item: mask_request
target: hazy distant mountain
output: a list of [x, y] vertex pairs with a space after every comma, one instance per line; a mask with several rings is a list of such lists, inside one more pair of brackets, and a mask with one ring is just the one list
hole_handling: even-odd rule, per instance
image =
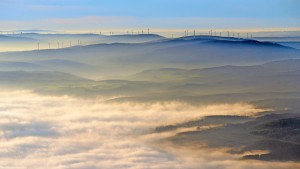
[[[82, 80], [78, 85], [75, 81], [73, 85], [64, 85], [64, 83], [59, 84], [60, 76], [56, 81], [58, 82], [56, 86], [51, 88], [51, 92], [63, 94], [68, 94], [82, 96], [82, 94], [85, 96], [115, 96], [111, 102], [137, 102], [178, 101], [193, 104], [228, 103], [232, 103], [242, 101], [250, 102], [251, 101], [278, 98], [283, 99], [300, 98], [300, 60], [284, 60], [282, 61], [270, 62], [265, 64], [252, 66], [226, 66], [210, 68], [186, 70], [184, 69], [161, 69], [146, 71], [139, 73], [127, 80], [104, 80], [100, 81], [88, 80]], [[79, 74], [87, 68], [88, 70], [90, 65], [64, 60], [44, 60], [37, 63], [51, 70], [59, 70], [72, 73], [73, 70]], [[47, 92], [49, 86], [43, 88], [44, 83], [36, 79], [25, 78], [25, 76], [19, 79], [33, 83], [37, 86], [41, 86], [39, 92]], [[11, 79], [2, 79], [3, 85], [7, 80], [11, 83]], [[72, 69], [77, 66], [78, 70]], [[17, 83], [16, 86], [23, 86]], [[9, 71], [6, 75], [9, 77]]]
[[[147, 54], [143, 59], [146, 59], [147, 61], [158, 60], [169, 63], [175, 64], [185, 64], [192, 65], [197, 64], [202, 66], [204, 65], [208, 66], [229, 64], [233, 65], [240, 64], [250, 64], [259, 63], [263, 61], [270, 61], [278, 59], [298, 58], [299, 50], [292, 49], [275, 43], [261, 42], [250, 40], [230, 40], [232, 39], [222, 40], [224, 39], [218, 40], [214, 39], [210, 40], [199, 38], [190, 40], [185, 40], [182, 42], [173, 42], [176, 43], [180, 43], [180, 45], [173, 46], [160, 49]], [[170, 43], [169, 41], [164, 43]]]
[[298, 49], [300, 49], [300, 36], [292, 36], [288, 37], [258, 37], [254, 39], [260, 41], [266, 42], [264, 41], [275, 42], [284, 46], [290, 47]]
[[[140, 43], [154, 41], [164, 39], [164, 37], [158, 35], [150, 34], [121, 35], [111, 35], [111, 36], [89, 33], [91, 34], [60, 34], [52, 32], [37, 33], [33, 31], [31, 32], [29, 32], [13, 34], [0, 35], [0, 43], [4, 43], [0, 47], [0, 51], [23, 51], [34, 50], [38, 49], [38, 42], [40, 49], [53, 49], [66, 48], [74, 46], [79, 46], [97, 44], [102, 43], [106, 44], [115, 43]], [[14, 43], [14, 45], [11, 44]]]
[[0, 71], [0, 76], [1, 86], [4, 87], [8, 88], [12, 87], [25, 88], [33, 89], [36, 87], [46, 87], [49, 85], [59, 85], [63, 84], [67, 85], [74, 84], [79, 84], [83, 82], [88, 82], [88, 80], [72, 75], [64, 73], [59, 72], [41, 71]]
[[29, 62], [6, 61], [0, 61], [0, 71], [56, 71], [68, 73], [75, 74], [83, 76], [88, 76], [88, 74], [95, 72], [100, 69], [97, 69], [92, 65], [71, 61], [67, 60], [63, 60], [55, 59], [53, 60], [45, 60], [35, 61], [31, 63]]
[[27, 71], [36, 71], [47, 70], [47, 68], [37, 64], [35, 64], [24, 62], [16, 62], [4, 61], [0, 61], [0, 71], [21, 71], [19, 70]]
[[34, 62], [36, 63], [43, 66], [55, 71], [57, 71], [69, 73], [78, 75], [83, 76], [89, 77], [88, 75], [98, 71], [99, 69], [92, 65], [78, 62], [67, 60], [57, 59], [53, 59], [51, 60], [44, 60]]
[[40, 40], [28, 37], [23, 37], [22, 35], [16, 34], [14, 35], [0, 35], [0, 52], [13, 51], [17, 51], [28, 50], [37, 49], [37, 44], [39, 41]]
[[96, 42], [100, 43], [141, 43], [155, 41], [166, 39], [165, 37], [159, 35], [153, 34], [137, 34], [135, 35], [119, 35], [105, 36], [101, 38], [101, 39]]
[[[145, 43], [127, 43], [99, 44], [83, 46], [77, 46], [70, 48], [33, 51], [0, 53], [0, 60], [10, 63], [22, 62], [23, 64], [28, 63], [32, 65], [6, 65], [7, 69], [12, 71], [23, 70], [29, 70], [29, 66], [34, 70], [34, 65], [39, 66], [52, 71], [57, 71], [84, 77], [96, 79], [113, 79], [126, 80], [121, 83], [102, 81], [92, 81], [88, 84], [73, 86], [67, 86], [61, 85], [53, 89], [58, 93], [94, 95], [102, 95], [115, 96], [115, 100], [129, 101], [138, 98], [138, 100], [160, 100], [157, 98], [163, 98], [163, 100], [177, 99], [189, 102], [193, 100], [212, 102], [218, 100], [217, 97], [221, 98], [219, 102], [226, 100], [236, 101], [243, 98], [243, 100], [252, 101], [250, 98], [257, 99], [265, 99], [282, 97], [287, 98], [288, 93], [299, 92], [300, 80], [300, 54], [299, 50], [269, 42], [263, 42], [234, 38], [215, 37], [205, 36], [192, 36], [173, 39], [163, 39]], [[213, 65], [213, 67], [202, 69], [203, 65]], [[48, 88], [41, 88], [40, 91], [46, 92]], [[108, 89], [102, 86], [114, 86]], [[133, 76], [126, 76], [130, 74], [136, 74]], [[258, 97], [252, 96], [258, 93]], [[213, 96], [203, 98], [202, 96]], [[123, 98], [116, 98], [116, 97], [123, 96]], [[266, 59], [269, 63], [264, 63]], [[237, 66], [245, 64], [247, 66]], [[169, 66], [174, 68], [164, 68]], [[82, 90], [86, 92], [76, 92]]]
[[300, 40], [299, 32], [298, 31], [298, 36], [283, 36], [279, 37], [281, 36], [273, 37], [256, 37], [253, 39], [261, 41], [278, 42], [299, 42]]
[[[144, 43], [131, 44], [127, 43], [102, 44], [83, 46], [76, 46], [71, 48], [63, 49], [44, 50], [27, 52], [0, 53], [0, 60], [23, 61], [27, 61], [31, 62], [41, 58], [48, 60], [59, 59], [85, 63], [101, 67], [101, 71], [96, 73], [101, 77], [121, 76], [130, 74], [147, 69], [168, 67], [185, 68], [196, 68], [217, 66], [230, 65], [250, 65], [262, 63], [269, 61], [288, 59], [295, 59], [300, 58], [300, 50], [299, 50], [273, 43], [233, 38], [197, 36], [195, 37], [187, 37], [175, 39], [165, 39]], [[142, 35], [146, 37], [151, 35]]]
[[78, 68], [78, 66], [80, 70], [80, 67], [85, 67], [87, 68], [92, 66], [87, 64], [72, 61], [68, 60], [56, 59], [52, 59], [54, 60], [45, 60], [37, 61], [37, 63], [41, 64], [39, 65], [43, 65], [51, 67], [53, 66], [54, 67], [65, 67]]
[[25, 37], [39, 39], [40, 41], [44, 41], [61, 40], [65, 40], [66, 44], [68, 41], [69, 40], [85, 40], [89, 39], [90, 40], [94, 40], [98, 38], [103, 37], [103, 35], [97, 34], [65, 34], [49, 33], [45, 34], [35, 33], [23, 33], [22, 36]]
[[[50, 33], [46, 34], [32, 33], [24, 33], [23, 32], [22, 37], [33, 38], [40, 40], [42, 42], [57, 43], [57, 41], [60, 43], [65, 43], [64, 45], [65, 47], [80, 45], [87, 45], [101, 43], [140, 43], [147, 42], [164, 39], [162, 36], [153, 34], [145, 34], [123, 35], [110, 35], [110, 36], [99, 34], [60, 34]], [[54, 44], [53, 47], [55, 46]]]
[[[154, 81], [173, 81], [194, 82], [194, 83], [202, 81], [202, 84], [209, 81], [211, 82], [229, 79], [236, 79], [245, 78], [250, 76], [254, 78], [252, 79], [259, 80], [256, 78], [263, 77], [267, 77], [271, 78], [272, 76], [279, 76], [279, 75], [283, 76], [284, 74], [297, 75], [300, 70], [300, 59], [293, 59], [289, 60], [286, 60], [269, 62], [261, 65], [247, 66], [225, 66], [208, 68], [198, 69], [193, 69], [189, 70], [185, 69], [165, 68], [161, 69], [146, 70], [136, 74], [131, 78], [136, 79]], [[273, 80], [269, 79], [267, 80]]]
[[227, 66], [199, 69], [194, 69], [190, 70], [169, 68], [170, 69], [161, 69], [144, 71], [131, 77], [132, 80], [138, 80], [149, 81], [166, 84], [169, 87], [160, 95], [154, 96], [148, 95], [144, 96], [117, 98], [111, 101], [124, 102], [146, 102], [169, 101], [181, 101], [195, 104], [230, 103], [242, 101], [247, 101], [277, 98], [299, 98], [300, 87], [300, 60], [284, 60], [282, 61], [276, 61], [254, 66]]
[[[37, 42], [37, 39], [26, 37], [25, 37], [18, 35], [0, 35], [0, 43], [8, 43], [23, 42]], [[10, 45], [12, 45], [11, 43]]]

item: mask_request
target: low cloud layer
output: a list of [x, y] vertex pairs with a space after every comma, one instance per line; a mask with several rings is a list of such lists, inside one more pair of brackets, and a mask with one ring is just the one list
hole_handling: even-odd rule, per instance
[[158, 146], [152, 144], [153, 140], [161, 138], [158, 136], [148, 136], [148, 134], [155, 126], [173, 124], [199, 118], [208, 115], [224, 115], [228, 114], [233, 115], [249, 115], [258, 113], [264, 111], [247, 104], [215, 105], [204, 107], [192, 106], [176, 102], [161, 104], [105, 104], [97, 100], [88, 100], [66, 97], [39, 96], [28, 91], [20, 91], [16, 92], [0, 92], [0, 166], [11, 168], [25, 168], [68, 169], [72, 168], [76, 169], [111, 168], [131, 168], [135, 169], [144, 168], [201, 168], [205, 169], [216, 168], [240, 169], [243, 168], [288, 168], [299, 167], [299, 165], [294, 163], [273, 163], [241, 161], [236, 156], [232, 155], [224, 154], [222, 150], [205, 150], [193, 151], [180, 147]]

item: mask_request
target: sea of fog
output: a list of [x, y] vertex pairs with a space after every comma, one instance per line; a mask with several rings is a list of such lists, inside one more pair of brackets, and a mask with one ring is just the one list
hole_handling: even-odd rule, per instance
[[247, 161], [241, 160], [238, 156], [226, 154], [225, 150], [204, 148], [197, 150], [181, 147], [168, 146], [167, 144], [160, 144], [160, 139], [177, 133], [152, 134], [153, 129], [158, 126], [172, 124], [200, 118], [207, 115], [252, 115], [264, 111], [248, 104], [229, 104], [205, 106], [206, 107], [193, 106], [175, 102], [167, 103], [146, 104], [130, 103], [117, 104], [105, 103], [98, 99], [89, 100], [62, 96], [58, 97], [38, 95], [29, 91], [16, 91], [12, 92], [0, 92], [0, 168], [19, 169], [37, 168], [50, 169], [87, 169], [102, 168], [109, 169], [128, 168], [132, 169], [155, 168], [161, 169], [165, 168], [225, 169], [243, 169], [248, 168], [275, 169], [300, 167], [299, 165], [291, 162], [271, 162]]

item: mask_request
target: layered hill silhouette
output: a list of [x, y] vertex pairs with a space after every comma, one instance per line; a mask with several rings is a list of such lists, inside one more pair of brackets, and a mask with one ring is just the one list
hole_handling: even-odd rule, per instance
[[76, 35], [36, 34], [29, 33], [15, 38], [34, 39], [32, 44], [36, 45], [35, 39], [45, 42], [55, 40], [62, 44], [62, 39], [68, 39], [75, 42], [78, 38], [85, 39], [87, 43], [78, 42], [78, 45], [56, 49], [38, 50], [0, 53], [0, 88], [7, 90], [29, 90], [38, 94], [55, 95], [65, 95], [87, 99], [99, 98], [103, 99], [103, 104], [130, 103], [183, 103], [192, 106], [203, 106], [221, 104], [244, 103], [250, 104], [262, 109], [269, 110], [253, 116], [237, 116], [233, 115], [209, 116], [180, 123], [167, 124], [154, 128], [151, 134], [172, 135], [159, 141], [176, 146], [183, 145], [196, 151], [200, 144], [204, 144], [210, 148], [217, 148], [228, 149], [228, 153], [238, 155], [244, 159], [271, 161], [300, 161], [299, 133], [300, 69], [300, 50], [281, 43], [245, 39], [210, 36], [192, 36], [170, 39], [156, 35], [122, 35], [108, 36], [93, 34]]
[[274, 43], [268, 42], [261, 42], [253, 40], [233, 38], [203, 36], [187, 37], [172, 39], [161, 38], [156, 35], [140, 35], [134, 38], [133, 35], [109, 37], [111, 38], [129, 38], [137, 39], [149, 36], [152, 38], [157, 37], [155, 41], [140, 43], [116, 43], [98, 44], [83, 46], [75, 46], [70, 48], [21, 52], [0, 53], [0, 60], [32, 62], [43, 60], [67, 60], [92, 65], [102, 70], [92, 73], [94, 78], [96, 76], [103, 77], [120, 76], [129, 75], [147, 69], [170, 67], [183, 68], [197, 68], [230, 65], [247, 65], [260, 64], [265, 62], [277, 60], [294, 59], [300, 58], [300, 50]]

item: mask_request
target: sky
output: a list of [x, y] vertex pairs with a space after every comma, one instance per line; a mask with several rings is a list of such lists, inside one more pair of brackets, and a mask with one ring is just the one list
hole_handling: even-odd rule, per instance
[[253, 0], [249, 1], [241, 0], [104, 0], [22, 0], [1, 0], [0, 21], [0, 29], [5, 30], [43, 29], [50, 30], [97, 30], [120, 29], [143, 29], [149, 27], [153, 29], [245, 29], [287, 29], [300, 28], [300, 0]]

